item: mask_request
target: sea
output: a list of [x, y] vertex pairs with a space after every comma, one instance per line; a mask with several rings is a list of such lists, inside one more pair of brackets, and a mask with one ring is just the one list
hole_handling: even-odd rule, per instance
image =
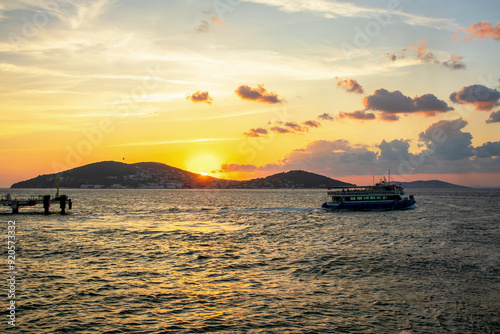
[[[326, 199], [326, 190], [274, 190], [268, 189], [206, 190], [107, 190], [70, 189], [61, 191], [73, 199], [73, 207], [66, 216], [58, 214], [59, 208], [52, 206], [50, 215], [44, 215], [42, 206], [21, 209], [19, 214], [13, 215], [8, 207], [0, 207], [2, 253], [0, 263], [3, 287], [0, 296], [0, 333], [368, 333], [500, 333], [500, 189], [407, 189], [407, 193], [414, 194], [417, 202], [415, 208], [403, 211], [334, 212], [319, 208]], [[15, 221], [15, 274], [8, 267], [8, 221]], [[52, 189], [2, 189], [0, 194], [19, 198], [31, 195], [56, 194]], [[8, 306], [15, 300], [15, 322], [10, 322]], [[16, 295], [8, 298], [8, 292], [13, 286]], [[14, 285], [8, 279], [15, 276]]]

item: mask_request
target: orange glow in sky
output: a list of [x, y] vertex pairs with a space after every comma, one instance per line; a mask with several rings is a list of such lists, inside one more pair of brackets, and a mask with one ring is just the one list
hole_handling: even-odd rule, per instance
[[[252, 0], [229, 2], [228, 7], [215, 7], [211, 1], [149, 1], [147, 7], [139, 3], [109, 0], [83, 1], [58, 0], [59, 9], [33, 1], [23, 0], [0, 5], [0, 95], [0, 187], [8, 187], [15, 182], [100, 161], [114, 160], [128, 163], [155, 161], [200, 174], [227, 179], [249, 179], [295, 169], [305, 170], [350, 182], [363, 183], [373, 175], [383, 175], [389, 168], [398, 179], [438, 179], [466, 185], [500, 186], [500, 89], [498, 78], [500, 43], [497, 37], [500, 3], [458, 1], [452, 10], [448, 4], [424, 1], [427, 5], [401, 1], [395, 9], [385, 1], [372, 1], [367, 8], [361, 3], [326, 1]], [[467, 28], [480, 22], [490, 22], [482, 32]]]

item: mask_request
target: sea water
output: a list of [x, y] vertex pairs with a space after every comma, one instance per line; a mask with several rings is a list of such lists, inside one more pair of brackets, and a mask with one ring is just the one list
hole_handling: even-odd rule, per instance
[[[12, 215], [7, 207], [1, 209], [3, 292], [0, 301], [1, 310], [0, 327], [2, 333], [403, 333], [500, 333], [500, 190], [475, 189], [415, 190], [416, 208], [404, 211], [350, 212], [329, 212], [319, 208], [326, 198], [323, 190], [208, 190], [64, 190], [73, 200], [73, 208], [67, 216], [56, 214], [59, 208], [52, 206], [52, 215], [44, 216], [42, 207], [22, 208], [19, 215]], [[15, 328], [8, 324], [7, 224], [15, 219], [16, 233]], [[53, 194], [53, 190], [2, 190], [14, 196]]]

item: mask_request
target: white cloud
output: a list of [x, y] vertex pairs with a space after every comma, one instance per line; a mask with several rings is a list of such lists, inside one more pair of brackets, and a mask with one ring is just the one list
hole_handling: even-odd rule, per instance
[[454, 19], [430, 17], [415, 15], [399, 11], [399, 9], [404, 9], [402, 4], [393, 9], [391, 8], [367, 8], [358, 6], [348, 2], [344, 3], [342, 2], [322, 0], [312, 0], [308, 1], [298, 0], [244, 0], [242, 1], [257, 3], [279, 8], [282, 11], [291, 13], [304, 12], [308, 12], [322, 16], [326, 18], [353, 17], [368, 18], [373, 19], [373, 15], [376, 15], [385, 12], [398, 16], [402, 19], [404, 23], [415, 26], [421, 26], [430, 27], [441, 30], [455, 31], [459, 26]]
[[84, 1], [78, 0], [64, 0], [50, 1], [28, 0], [19, 0], [0, 5], [0, 20], [6, 11], [12, 11], [17, 9], [30, 10], [48, 15], [57, 17], [61, 21], [67, 24], [72, 29], [76, 29], [91, 24], [109, 9], [117, 0], [88, 0]]
[[373, 12], [373, 9], [364, 8], [348, 3], [344, 3], [322, 0], [312, 0], [308, 1], [296, 0], [245, 0], [243, 1], [262, 4], [270, 6], [277, 7], [282, 11], [291, 13], [302, 12], [309, 12], [322, 15], [327, 18], [348, 17], [369, 17], [370, 12]]

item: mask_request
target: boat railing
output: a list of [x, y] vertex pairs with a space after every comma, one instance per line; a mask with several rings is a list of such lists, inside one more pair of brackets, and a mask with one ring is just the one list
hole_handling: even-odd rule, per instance
[[332, 191], [332, 190], [328, 191], [328, 196], [334, 195], [341, 196], [354, 195], [352, 196], [371, 194], [398, 194], [402, 192], [402, 190], [394, 189], [389, 190], [385, 189], [367, 189], [365, 190], [336, 190]]

